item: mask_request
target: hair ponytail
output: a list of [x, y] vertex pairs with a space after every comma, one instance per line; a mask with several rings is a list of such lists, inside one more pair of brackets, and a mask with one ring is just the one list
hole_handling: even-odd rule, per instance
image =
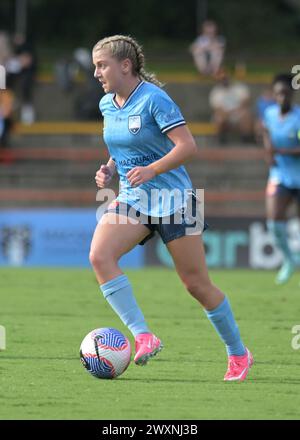
[[150, 73], [145, 70], [145, 58], [141, 47], [136, 40], [129, 36], [119, 35], [115, 35], [110, 37], [107, 37], [97, 42], [93, 49], [95, 51], [108, 48], [112, 55], [118, 59], [118, 60], [122, 60], [127, 58], [131, 61], [133, 70], [133, 74], [138, 75], [142, 79], [146, 81], [154, 84], [162, 88], [164, 84], [159, 81], [154, 73]]

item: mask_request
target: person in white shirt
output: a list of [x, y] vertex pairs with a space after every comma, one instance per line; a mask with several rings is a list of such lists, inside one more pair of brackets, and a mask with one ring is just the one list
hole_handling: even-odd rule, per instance
[[190, 52], [192, 53], [196, 67], [201, 74], [212, 76], [216, 74], [220, 67], [223, 61], [226, 41], [224, 37], [218, 34], [218, 29], [216, 23], [210, 20], [206, 20], [203, 24], [200, 30], [199, 35], [190, 47]]
[[254, 121], [250, 105], [250, 91], [247, 85], [241, 82], [231, 81], [228, 75], [224, 69], [221, 69], [216, 76], [218, 82], [212, 89], [209, 95], [209, 103], [213, 113], [213, 121], [217, 126], [217, 130], [220, 142], [222, 143], [226, 142], [226, 136], [229, 131], [236, 131], [240, 134], [242, 142], [247, 142], [253, 139], [253, 127]]

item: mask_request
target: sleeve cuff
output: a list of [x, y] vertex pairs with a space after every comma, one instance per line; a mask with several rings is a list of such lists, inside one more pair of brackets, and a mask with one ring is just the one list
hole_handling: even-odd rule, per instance
[[179, 121], [178, 121], [167, 126], [161, 129], [161, 132], [164, 133], [165, 133], [170, 130], [174, 128], [182, 125], [186, 125], [186, 121], [185, 120], [181, 120]]

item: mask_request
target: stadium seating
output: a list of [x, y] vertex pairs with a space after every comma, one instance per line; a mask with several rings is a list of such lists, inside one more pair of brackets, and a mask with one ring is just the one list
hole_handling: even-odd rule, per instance
[[[102, 127], [99, 123], [58, 122], [42, 122], [27, 126], [16, 124], [12, 142], [14, 146], [8, 153], [12, 163], [4, 164], [0, 167], [0, 205], [5, 206], [89, 206], [96, 205], [96, 191], [94, 176], [99, 164], [107, 160], [108, 154], [100, 135]], [[205, 123], [189, 124], [199, 146], [199, 151], [194, 161], [187, 165], [195, 188], [205, 188], [205, 209], [209, 215], [261, 215], [263, 211], [263, 190], [266, 178], [266, 168], [263, 161], [263, 152], [261, 147], [227, 146], [222, 148], [214, 146], [214, 125]], [[117, 190], [117, 180], [113, 184]]]
[[[94, 176], [99, 165], [107, 160], [108, 154], [101, 137], [102, 129], [102, 122], [82, 122], [72, 120], [72, 104], [75, 91], [66, 94], [59, 90], [51, 77], [41, 80], [36, 91], [35, 101], [37, 106], [38, 122], [31, 125], [15, 124], [10, 149], [0, 152], [0, 158], [3, 162], [0, 166], [0, 206], [96, 206], [96, 191]], [[196, 159], [187, 165], [195, 188], [205, 188], [205, 209], [208, 215], [264, 216], [264, 189], [267, 176], [267, 169], [263, 160], [263, 151], [261, 146], [245, 146], [235, 142], [221, 147], [216, 145], [216, 127], [210, 122], [207, 99], [211, 85], [210, 81], [201, 80], [195, 75], [184, 77], [177, 76], [173, 78], [162, 76], [162, 80], [168, 82], [166, 87], [171, 95], [179, 104], [187, 120], [199, 147]], [[252, 85], [253, 98], [257, 95], [268, 78], [260, 78], [260, 82]], [[77, 94], [82, 86], [79, 82], [76, 87]], [[112, 183], [117, 190], [117, 180]]]

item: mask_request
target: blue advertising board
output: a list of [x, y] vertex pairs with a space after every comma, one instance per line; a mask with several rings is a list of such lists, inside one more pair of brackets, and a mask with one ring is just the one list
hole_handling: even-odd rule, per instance
[[[202, 237], [206, 253], [206, 263], [209, 268], [247, 268], [268, 270], [269, 269], [273, 270], [279, 267], [283, 261], [283, 256], [281, 252], [274, 244], [274, 239], [267, 229], [265, 218], [217, 218], [207, 217], [206, 220], [210, 227], [204, 232]], [[171, 256], [160, 238], [156, 236], [145, 249], [146, 255], [145, 264], [153, 266], [158, 265], [174, 268], [174, 264]], [[291, 218], [287, 223], [287, 229], [288, 241], [295, 258], [296, 264], [300, 266], [300, 223], [298, 218]]]
[[[37, 266], [90, 267], [89, 250], [91, 241], [97, 222], [95, 209], [71, 209], [39, 209], [17, 210], [6, 210], [0, 211], [0, 266]], [[132, 251], [122, 257], [120, 261], [121, 267], [138, 268], [144, 266], [144, 246], [136, 246]]]

